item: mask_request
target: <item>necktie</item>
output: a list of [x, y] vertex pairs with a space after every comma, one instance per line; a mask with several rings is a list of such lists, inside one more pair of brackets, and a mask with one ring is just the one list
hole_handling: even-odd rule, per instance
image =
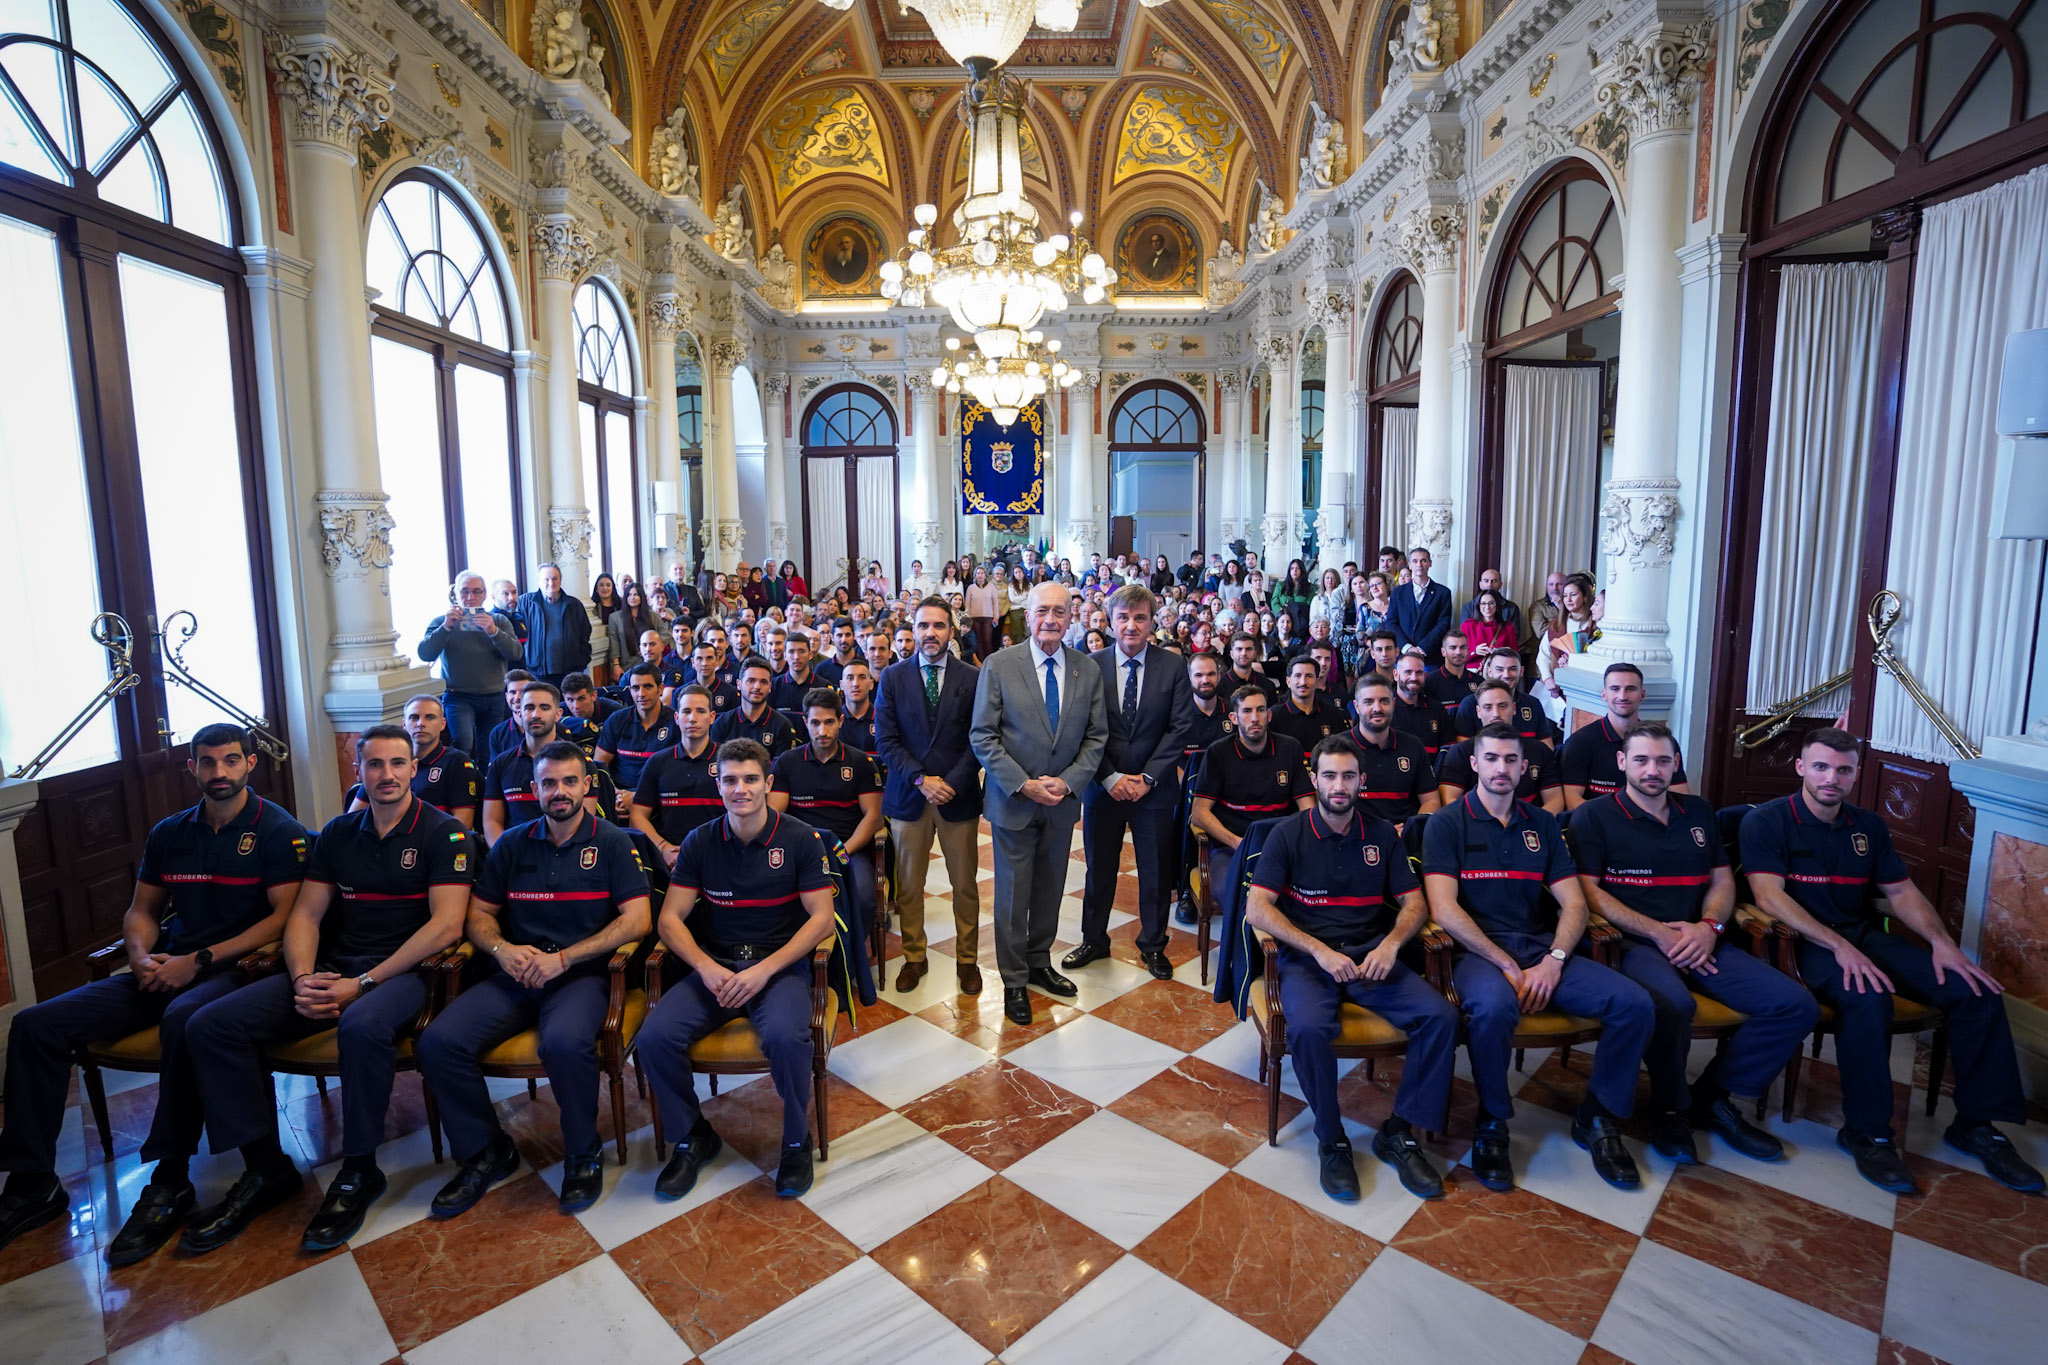
[[1127, 735], [1134, 732], [1137, 715], [1138, 691], [1138, 670], [1141, 662], [1136, 659], [1126, 660], [1127, 675], [1122, 700], [1123, 722]]
[[1046, 675], [1045, 701], [1049, 727], [1056, 736], [1058, 730], [1060, 710], [1059, 689], [1057, 678], [1057, 659], [1047, 659], [1044, 664]]
[[929, 714], [935, 715], [938, 708], [940, 696], [940, 684], [939, 669], [937, 665], [927, 664], [924, 666], [926, 706]]

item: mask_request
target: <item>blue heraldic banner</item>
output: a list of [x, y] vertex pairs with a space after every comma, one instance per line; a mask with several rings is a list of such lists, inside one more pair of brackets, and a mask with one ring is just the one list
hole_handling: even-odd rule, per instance
[[961, 459], [962, 513], [969, 515], [1045, 514], [1044, 435], [1043, 403], [1035, 402], [1022, 409], [1019, 418], [1007, 428], [997, 424], [986, 407], [970, 399], [963, 404]]

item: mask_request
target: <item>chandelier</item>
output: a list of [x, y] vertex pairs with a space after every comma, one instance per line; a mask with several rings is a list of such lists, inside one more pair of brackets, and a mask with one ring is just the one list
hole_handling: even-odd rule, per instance
[[963, 355], [959, 337], [947, 337], [946, 348], [956, 358], [933, 369], [932, 384], [954, 394], [964, 391], [988, 408], [995, 423], [1005, 428], [1015, 423], [1024, 405], [1046, 394], [1053, 383], [1066, 388], [1077, 381], [1081, 373], [1057, 357], [1061, 342], [1035, 330], [1021, 334], [1017, 350], [1004, 357]]

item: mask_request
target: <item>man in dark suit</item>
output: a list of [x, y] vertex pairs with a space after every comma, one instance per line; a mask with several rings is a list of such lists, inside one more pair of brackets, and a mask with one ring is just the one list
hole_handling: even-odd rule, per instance
[[947, 866], [956, 931], [955, 955], [961, 993], [978, 996], [981, 986], [978, 956], [979, 909], [977, 835], [982, 803], [979, 767], [968, 741], [979, 670], [951, 654], [952, 614], [943, 597], [923, 598], [915, 612], [916, 654], [883, 670], [874, 701], [875, 738], [887, 773], [882, 803], [896, 857], [896, 900], [904, 959], [895, 984], [899, 993], [912, 989], [927, 971], [924, 896], [933, 842], [936, 838]]
[[1139, 891], [1140, 930], [1136, 943], [1143, 963], [1156, 979], [1170, 979], [1173, 969], [1165, 954], [1167, 902], [1172, 887], [1171, 860], [1179, 845], [1173, 826], [1181, 793], [1176, 771], [1192, 724], [1193, 698], [1184, 662], [1176, 652], [1148, 646], [1157, 603], [1144, 585], [1128, 584], [1111, 594], [1107, 602], [1115, 645], [1092, 654], [1104, 682], [1108, 734], [1100, 774], [1082, 790], [1082, 834], [1088, 870], [1083, 905], [1081, 944], [1065, 956], [1061, 966], [1070, 972], [1109, 955], [1108, 925], [1127, 828], [1134, 844]]
[[1421, 648], [1431, 661], [1439, 659], [1442, 640], [1453, 627], [1456, 610], [1449, 588], [1428, 578], [1432, 557], [1426, 548], [1417, 546], [1408, 553], [1411, 583], [1396, 587], [1392, 594], [1389, 622], [1402, 648], [1412, 645]]
[[985, 800], [994, 842], [995, 943], [1003, 981], [1005, 1016], [1019, 1025], [1032, 1021], [1028, 985], [1062, 998], [1077, 995], [1077, 986], [1053, 968], [1050, 955], [1070, 861], [1073, 827], [1080, 811], [1076, 794], [1099, 773], [1108, 734], [1102, 672], [1087, 656], [1061, 643], [1071, 608], [1065, 587], [1047, 582], [1032, 589], [1026, 604], [1026, 641], [994, 652], [980, 672], [970, 732], [971, 746], [986, 774]]

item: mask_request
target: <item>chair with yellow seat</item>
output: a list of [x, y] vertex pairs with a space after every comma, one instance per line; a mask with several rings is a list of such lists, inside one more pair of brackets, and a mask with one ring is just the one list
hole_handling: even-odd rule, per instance
[[1210, 863], [1211, 839], [1202, 828], [1189, 824], [1196, 851], [1188, 873], [1193, 894], [1197, 928], [1197, 941], [1201, 983], [1207, 985], [1211, 978], [1210, 950], [1211, 944], [1211, 924], [1221, 908], [1209, 871]]

